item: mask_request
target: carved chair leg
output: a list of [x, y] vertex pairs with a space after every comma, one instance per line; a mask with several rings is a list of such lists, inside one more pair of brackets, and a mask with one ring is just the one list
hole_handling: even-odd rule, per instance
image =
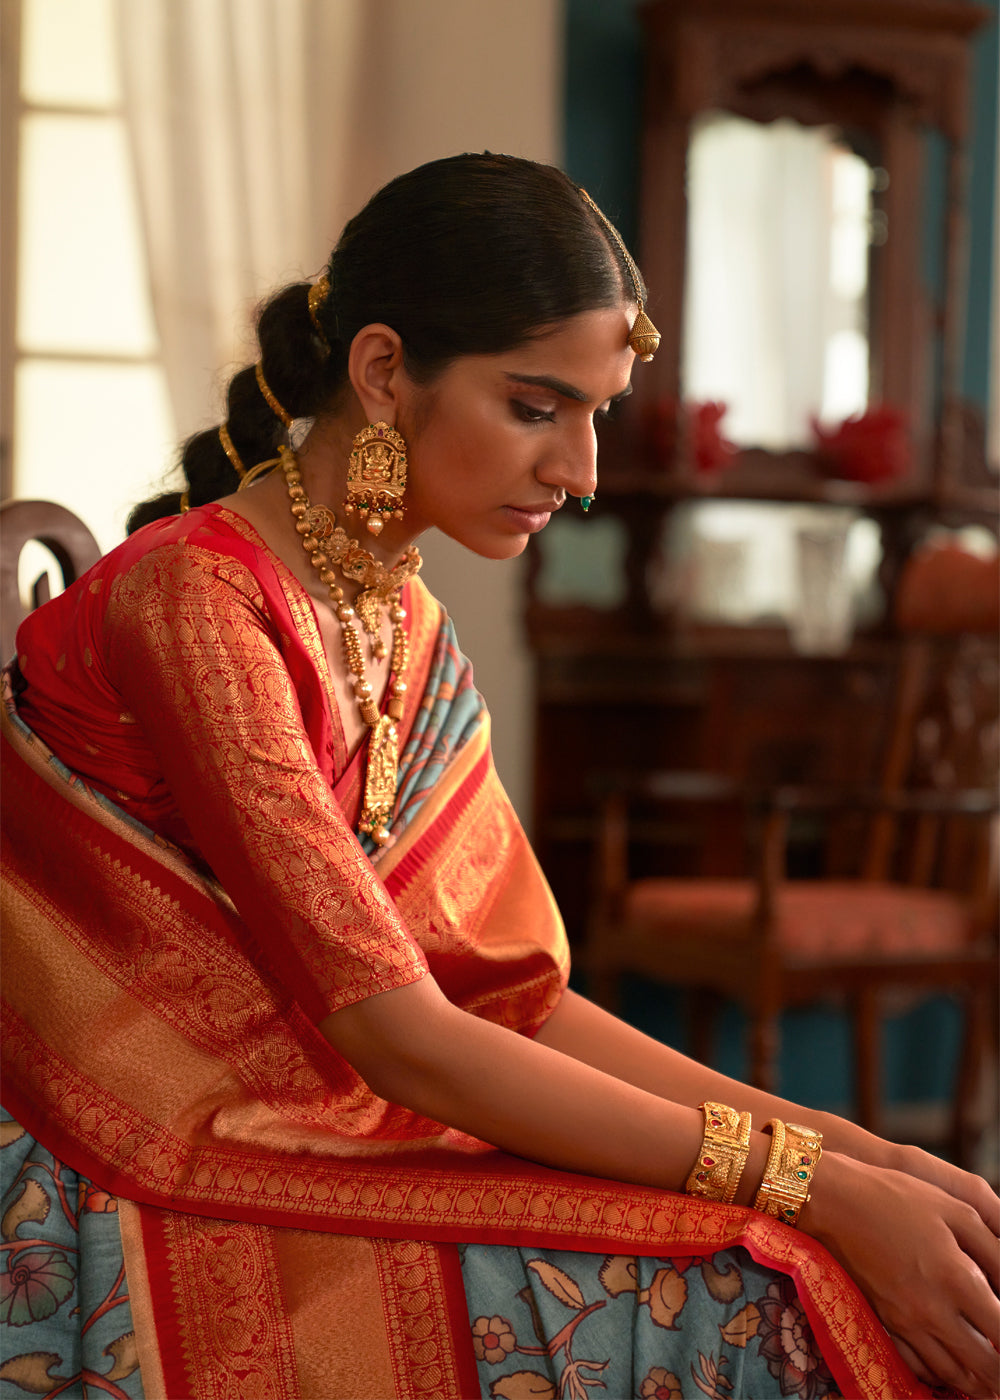
[[873, 984], [862, 987], [856, 998], [854, 1008], [855, 1090], [857, 1120], [862, 1127], [876, 1134], [881, 1134], [882, 1104], [881, 1061], [881, 1004], [880, 989]]

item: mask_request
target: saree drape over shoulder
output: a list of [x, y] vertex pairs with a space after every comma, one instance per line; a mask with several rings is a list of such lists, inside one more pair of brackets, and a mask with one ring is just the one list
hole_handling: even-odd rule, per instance
[[[418, 581], [406, 586], [411, 667], [401, 737], [401, 775], [390, 844], [378, 851], [356, 838], [365, 754], [347, 754], [315, 614], [305, 591], [240, 517], [213, 505], [145, 528], [22, 626], [4, 720], [4, 1106], [56, 1162], [35, 1171], [55, 1183], [63, 1167], [116, 1205], [145, 1396], [404, 1397], [553, 1394], [531, 1357], [556, 1343], [525, 1338], [496, 1307], [476, 1317], [471, 1278], [504, 1252], [519, 1251], [570, 1318], [626, 1294], [652, 1314], [667, 1272], [679, 1279], [731, 1248], [775, 1273], [773, 1341], [766, 1300], [730, 1310], [743, 1318], [743, 1349], [766, 1349], [776, 1393], [829, 1394], [781, 1332], [783, 1280], [815, 1335], [828, 1379], [845, 1395], [880, 1397], [928, 1394], [902, 1364], [864, 1300], [820, 1246], [751, 1211], [541, 1168], [378, 1098], [316, 1029], [329, 1012], [432, 974], [456, 1006], [532, 1036], [559, 1002], [569, 970], [565, 934], [549, 891], [491, 764], [487, 718], [446, 616]], [[34, 1238], [51, 1210], [35, 1207], [21, 1166], [2, 1229], [9, 1270], [0, 1315], [15, 1330], [32, 1306], [12, 1271], [45, 1252]], [[554, 1251], [601, 1255], [601, 1304], [588, 1302]], [[37, 1347], [14, 1356], [8, 1341], [0, 1377], [38, 1395]], [[733, 1395], [717, 1364], [691, 1346], [696, 1394]], [[584, 1381], [566, 1342], [559, 1394], [602, 1383], [598, 1368]], [[652, 1365], [629, 1394], [674, 1394]], [[93, 1391], [113, 1394], [122, 1363], [116, 1350]], [[52, 1274], [77, 1246], [48, 1243]], [[641, 1284], [635, 1258], [666, 1264]], [[464, 1285], [458, 1245], [495, 1247], [467, 1257]]]

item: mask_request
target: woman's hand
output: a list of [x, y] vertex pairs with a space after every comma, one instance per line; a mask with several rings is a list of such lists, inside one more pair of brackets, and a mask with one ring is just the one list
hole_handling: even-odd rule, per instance
[[[996, 1227], [983, 1218], [987, 1202], [959, 1198], [934, 1183], [903, 1172], [874, 1167], [834, 1153], [826, 1153], [814, 1179], [812, 1200], [802, 1213], [802, 1226], [823, 1242], [861, 1287], [912, 1368], [923, 1380], [944, 1382], [970, 1397], [996, 1397], [1000, 1392], [1000, 1247]], [[952, 1168], [953, 1173], [970, 1195], [992, 1197], [989, 1187]], [[940, 1170], [922, 1164], [933, 1175]]]
[[893, 1149], [894, 1156], [891, 1165], [917, 1180], [935, 1185], [956, 1200], [972, 1206], [995, 1235], [1000, 1237], [1000, 1199], [985, 1180], [915, 1146], [901, 1146]]

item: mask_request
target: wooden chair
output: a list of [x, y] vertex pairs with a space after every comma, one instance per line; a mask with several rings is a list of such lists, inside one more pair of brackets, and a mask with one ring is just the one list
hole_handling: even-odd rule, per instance
[[[753, 789], [719, 776], [654, 773], [605, 783], [595, 864], [597, 888], [583, 961], [594, 999], [615, 1010], [624, 972], [690, 990], [695, 1055], [711, 1063], [713, 1010], [726, 999], [742, 1004], [749, 1016], [750, 1077], [755, 1084], [774, 1091], [780, 1015], [785, 1008], [839, 996], [853, 1009], [857, 1119], [876, 1133], [881, 1127], [880, 1021], [893, 993], [955, 989], [965, 1012], [964, 1045], [955, 1096], [951, 1151], [967, 1162], [981, 1130], [981, 1075], [988, 1056], [998, 976], [996, 894], [997, 634], [997, 566], [947, 548], [914, 557], [899, 589], [900, 655], [884, 759], [870, 790]], [[647, 823], [664, 803], [675, 816], [681, 803], [741, 808], [751, 833], [749, 871], [744, 879], [629, 878], [634, 819]], [[831, 862], [821, 879], [787, 879], [786, 856], [790, 824], [826, 824]]]
[[18, 572], [22, 550], [29, 541], [36, 541], [45, 546], [55, 558], [62, 573], [63, 583], [67, 587], [99, 559], [101, 552], [96, 540], [83, 522], [67, 508], [51, 502], [30, 500], [10, 500], [0, 505], [0, 665], [13, 655], [17, 628], [27, 613], [48, 600], [51, 591], [48, 572], [43, 572], [32, 584], [30, 607], [23, 605], [19, 589]]

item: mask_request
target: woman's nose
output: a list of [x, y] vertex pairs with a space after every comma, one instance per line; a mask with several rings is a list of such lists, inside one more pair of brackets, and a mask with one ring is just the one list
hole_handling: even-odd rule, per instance
[[597, 483], [597, 442], [594, 427], [591, 422], [584, 431], [577, 431], [562, 438], [539, 465], [536, 475], [542, 484], [559, 487], [573, 497], [583, 497], [595, 494]]

